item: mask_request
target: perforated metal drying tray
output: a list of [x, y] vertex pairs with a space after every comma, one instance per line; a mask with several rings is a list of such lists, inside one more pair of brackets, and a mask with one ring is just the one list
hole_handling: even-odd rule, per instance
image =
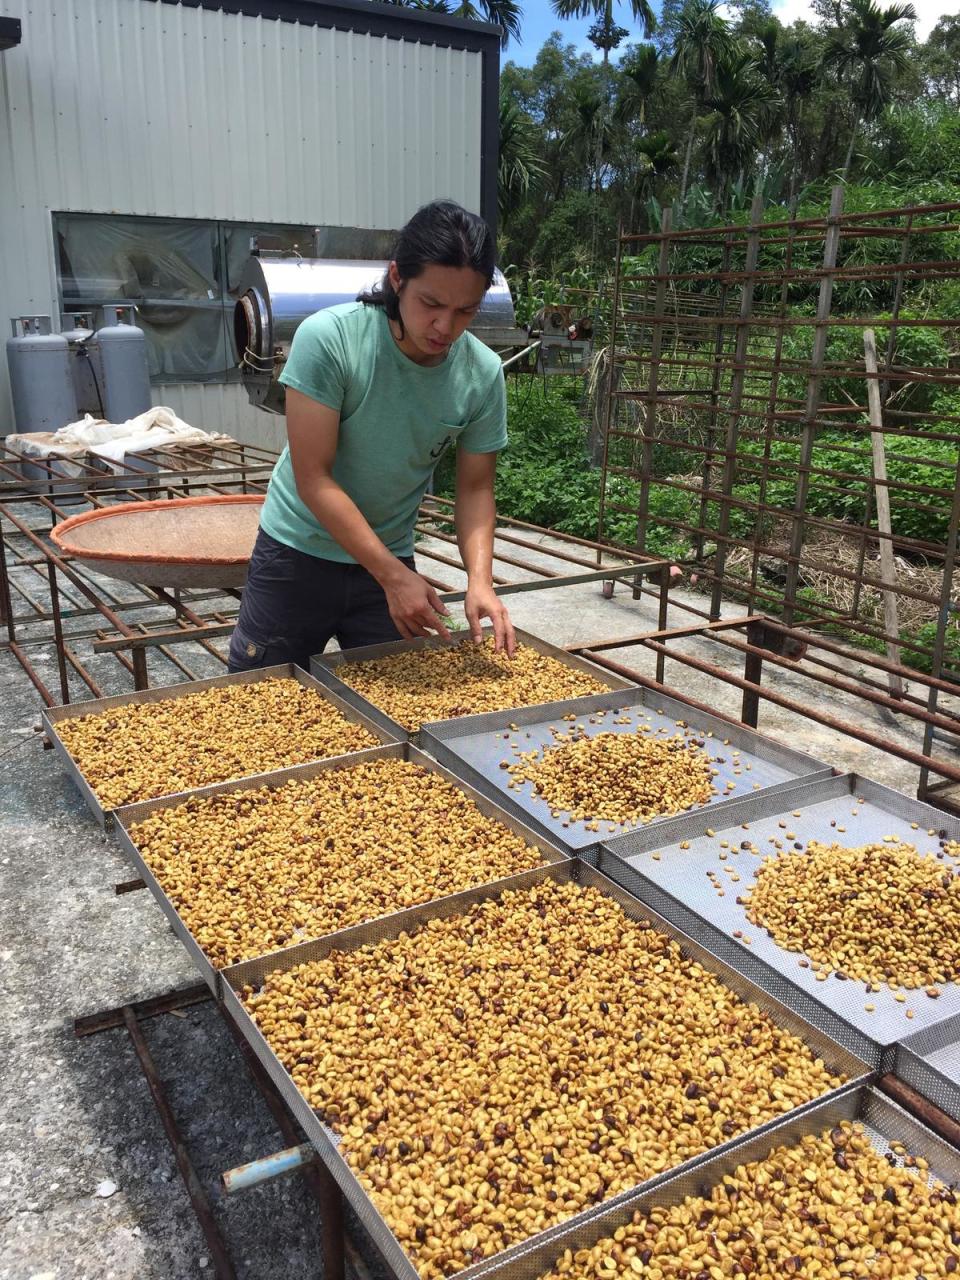
[[[342, 680], [340, 672], [345, 664], [376, 660], [409, 651], [448, 648], [447, 642], [435, 637], [353, 648], [347, 651], [320, 655], [311, 658], [311, 673], [397, 738], [410, 740], [423, 746], [421, 736], [423, 729], [412, 733], [391, 718]], [[518, 641], [574, 670], [590, 675], [601, 684], [611, 689], [636, 690], [636, 685], [582, 658], [550, 644], [527, 632], [517, 629], [515, 633]], [[452, 644], [472, 643], [469, 632], [452, 633]], [[559, 703], [540, 703], [539, 708], [559, 706]], [[483, 636], [490, 637], [494, 633], [485, 627]], [[440, 723], [459, 723], [454, 720]]]
[[[272, 789], [291, 781], [305, 781], [329, 770], [350, 768], [369, 761], [387, 759], [405, 759], [445, 778], [471, 799], [485, 816], [515, 832], [530, 845], [539, 848], [546, 863], [566, 861], [569, 855], [466, 785], [424, 753], [408, 745], [397, 743], [323, 761], [302, 765], [255, 778], [235, 781], [125, 807], [115, 811], [116, 833], [121, 849], [146, 883], [204, 980], [217, 996], [221, 991], [220, 973], [204, 952], [151, 870], [131, 836], [131, 828], [153, 814], [182, 805], [191, 798], [251, 791], [267, 786]], [[271, 953], [274, 959], [282, 957], [287, 948]], [[313, 941], [308, 936], [303, 943]]]
[[632, 1221], [634, 1213], [675, 1206], [689, 1196], [708, 1196], [711, 1188], [742, 1165], [766, 1158], [774, 1148], [795, 1144], [808, 1134], [821, 1134], [844, 1120], [859, 1121], [875, 1149], [886, 1154], [893, 1142], [902, 1143], [908, 1154], [928, 1160], [931, 1174], [947, 1185], [960, 1181], [960, 1153], [894, 1103], [869, 1086], [861, 1086], [807, 1108], [802, 1115], [780, 1121], [735, 1145], [732, 1150], [712, 1153], [694, 1170], [669, 1176], [652, 1189], [632, 1193], [615, 1205], [602, 1206], [559, 1230], [534, 1239], [515, 1258], [490, 1261], [482, 1270], [483, 1280], [535, 1280], [551, 1269], [564, 1252], [588, 1249]]
[[[309, 1105], [243, 1005], [238, 994], [247, 985], [258, 989], [267, 973], [323, 958], [334, 950], [350, 951], [409, 932], [431, 919], [460, 914], [476, 902], [498, 896], [507, 890], [527, 889], [547, 880], [573, 881], [597, 887], [621, 904], [629, 917], [647, 920], [677, 941], [684, 952], [714, 972], [728, 988], [768, 1013], [780, 1027], [799, 1035], [835, 1074], [847, 1075], [848, 1083], [822, 1096], [837, 1099], [867, 1081], [867, 1065], [713, 955], [583, 861], [575, 859], [520, 874], [476, 890], [471, 890], [263, 958], [223, 970], [222, 997], [225, 1009], [235, 1021], [374, 1240], [392, 1273], [400, 1280], [419, 1280], [417, 1272], [392, 1231], [367, 1195], [339, 1149], [339, 1139]], [[677, 1172], [698, 1169], [713, 1155], [738, 1148], [748, 1136], [743, 1134], [606, 1202], [607, 1209], [661, 1184]], [[498, 1254], [497, 1263], [507, 1266], [523, 1255], [533, 1243], [555, 1237], [557, 1233], [596, 1214], [596, 1208]], [[489, 1259], [457, 1272], [458, 1280], [471, 1280], [491, 1267]], [[781, 1122], [771, 1121], [749, 1133], [764, 1134]], [[788, 1114], [799, 1116], [818, 1103], [812, 1101]]]
[[[100, 825], [109, 830], [116, 809], [103, 807], [58, 732], [57, 726], [63, 722], [133, 704], [149, 704], [177, 699], [209, 689], [241, 684], [250, 684], [277, 678], [294, 679], [330, 703], [350, 722], [366, 728], [380, 743], [387, 744], [402, 741], [400, 736], [297, 666], [288, 663], [246, 672], [235, 673], [203, 680], [186, 682], [45, 709], [41, 710], [43, 729], [67, 773], [71, 778]], [[222, 784], [216, 783], [206, 787], [173, 793], [174, 798], [210, 792]], [[260, 784], [286, 770], [273, 770], [248, 777]], [[348, 753], [330, 759], [343, 759]]]
[[[612, 878], [811, 1021], [826, 1027], [832, 1036], [877, 1068], [892, 1070], [895, 1043], [919, 1028], [930, 1026], [960, 1010], [960, 985], [944, 985], [939, 999], [929, 999], [922, 990], [907, 993], [907, 1003], [898, 1003], [889, 987], [868, 994], [863, 983], [833, 977], [817, 982], [813, 968], [800, 967], [801, 955], [781, 949], [766, 932], [746, 919], [746, 910], [735, 901], [753, 881], [753, 870], [774, 847], [768, 838], [780, 838], [787, 847], [812, 841], [856, 845], [879, 841], [891, 834], [927, 852], [939, 850], [939, 835], [927, 836], [928, 828], [960, 839], [960, 820], [856, 775], [845, 775], [746, 800], [718, 814], [702, 813], [606, 842], [600, 847], [598, 865]], [[721, 899], [705, 873], [711, 869], [725, 882], [731, 880], [724, 868], [731, 867], [741, 880], [722, 884], [726, 895]], [[746, 837], [762, 851], [759, 857], [738, 848]], [[736, 930], [750, 938], [749, 945], [733, 936]], [[728, 840], [730, 851], [720, 849], [720, 840]], [[680, 849], [680, 841], [689, 842], [689, 849]]]
[[[708, 809], [713, 812], [748, 794], [795, 785], [798, 778], [830, 777], [834, 771], [824, 763], [747, 729], [694, 710], [681, 702], [633, 685], [629, 691], [591, 696], [557, 703], [546, 714], [543, 707], [493, 713], [424, 725], [420, 744], [438, 759], [504, 807], [536, 825], [556, 841], [574, 850], [586, 850], [613, 836], [636, 828], [641, 824], [601, 822], [599, 832], [587, 830], [587, 820], [569, 821], [552, 818], [550, 805], [536, 795], [530, 782], [517, 791], [509, 788], [511, 776], [500, 764], [519, 758], [510, 749], [514, 743], [525, 751], [557, 745], [550, 728], [568, 731], [579, 726], [591, 737], [601, 733], [634, 734], [642, 725], [651, 725], [651, 733], [669, 737], [681, 732], [681, 723], [695, 738], [703, 737], [718, 773], [714, 780], [719, 794], [681, 818]], [[642, 826], [644, 830], [670, 819], [656, 819]]]
[[897, 1046], [894, 1069], [897, 1076], [940, 1108], [944, 1112], [960, 1122], [960, 1012], [933, 1026], [925, 1028], [907, 1037]]

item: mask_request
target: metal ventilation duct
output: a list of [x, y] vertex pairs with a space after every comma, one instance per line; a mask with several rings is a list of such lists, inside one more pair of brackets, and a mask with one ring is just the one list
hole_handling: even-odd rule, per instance
[[[251, 403], [272, 413], [284, 413], [284, 387], [277, 381], [287, 358], [294, 333], [304, 318], [323, 308], [350, 301], [381, 279], [388, 263], [366, 260], [312, 259], [294, 257], [251, 256], [240, 280], [239, 297], [234, 313], [234, 336], [238, 363]], [[505, 278], [497, 270], [493, 284], [470, 328], [477, 338], [498, 351], [527, 343], [524, 332], [516, 328], [512, 299]]]

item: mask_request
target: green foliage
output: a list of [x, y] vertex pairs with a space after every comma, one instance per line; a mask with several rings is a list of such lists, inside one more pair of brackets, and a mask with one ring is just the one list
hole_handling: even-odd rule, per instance
[[[765, 0], [664, 0], [653, 42], [604, 48], [604, 61], [580, 53], [557, 32], [546, 42], [530, 69], [507, 62], [500, 80], [504, 97], [527, 120], [544, 179], [504, 194], [501, 229], [506, 259], [556, 272], [578, 265], [609, 269], [617, 224], [639, 232], [656, 225], [662, 205], [674, 204], [674, 226], [706, 226], [722, 213], [744, 214], [755, 191], [787, 207], [799, 192], [801, 203], [821, 213], [836, 177], [886, 193], [873, 208], [935, 201], [934, 187], [960, 186], [960, 17], [944, 17], [923, 45], [915, 40], [910, 5], [869, 0], [814, 0], [810, 18], [783, 25]], [[617, 13], [617, 6], [591, 0], [557, 0], [562, 11]], [[661, 161], [652, 165], [643, 141], [654, 138]], [[852, 186], [846, 208], [856, 202]]]
[[[909, 647], [913, 642], [932, 650], [936, 640], [937, 625], [933, 621], [922, 625], [914, 632], [902, 632], [901, 639], [905, 645], [903, 653], [903, 661], [928, 674], [932, 672], [932, 659], [928, 654]], [[960, 671], [960, 630], [955, 622], [948, 626], [945, 634], [944, 657], [944, 666], [956, 672]]]
[[503, 269], [509, 283], [514, 301], [515, 313], [518, 325], [525, 326], [544, 308], [563, 304], [574, 298], [582, 297], [582, 291], [592, 292], [596, 287], [596, 280], [581, 267], [546, 277], [534, 272], [524, 272], [512, 264]]
[[[956, 444], [885, 436], [888, 479], [891, 486], [891, 521], [894, 535], [943, 544], [948, 533], [949, 506], [917, 491], [916, 486], [951, 488], [959, 457]], [[848, 433], [823, 433], [813, 451], [811, 465], [815, 468], [845, 473], [840, 477], [817, 477], [810, 487], [805, 510], [812, 515], [855, 523], [864, 521], [872, 471], [872, 457], [869, 433], [853, 444]], [[788, 513], [795, 502], [800, 443], [779, 442], [771, 448], [772, 476], [766, 487], [766, 501]], [[759, 490], [756, 478], [757, 465], [750, 460], [761, 452], [760, 447], [749, 442], [741, 445], [738, 474], [742, 479], [733, 490], [736, 497], [757, 502]], [[739, 518], [743, 532], [753, 532], [749, 513], [741, 512]]]
[[[509, 443], [499, 459], [496, 486], [498, 511], [505, 516], [547, 526], [579, 537], [596, 538], [598, 527], [601, 473], [588, 462], [586, 432], [578, 407], [581, 390], [580, 379], [554, 378], [545, 381], [511, 379], [508, 385], [508, 413]], [[648, 553], [679, 558], [687, 549], [683, 536], [663, 521], [669, 519], [689, 522], [694, 508], [685, 495], [664, 486], [653, 486], [647, 537]], [[605, 535], [628, 546], [636, 543], [636, 515], [612, 512], [605, 524]], [[616, 475], [608, 483], [608, 501], [636, 510], [639, 502], [639, 485]], [[446, 458], [435, 475], [435, 492], [444, 496], [454, 496], [454, 465]]]
[[[565, 272], [577, 267], [583, 267], [593, 256], [586, 251], [593, 242], [596, 207], [592, 195], [585, 191], [572, 191], [556, 203], [541, 225], [532, 250], [532, 261], [546, 265], [552, 274]], [[595, 231], [601, 244], [610, 245], [616, 233], [616, 223], [606, 209]]]

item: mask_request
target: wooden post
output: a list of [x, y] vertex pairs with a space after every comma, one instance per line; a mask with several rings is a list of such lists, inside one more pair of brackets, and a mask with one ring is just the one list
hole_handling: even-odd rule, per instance
[[748, 351], [752, 334], [749, 322], [752, 317], [764, 203], [762, 195], [756, 195], [752, 201], [743, 274], [739, 320], [734, 355], [734, 369], [728, 396], [728, 413], [724, 444], [724, 464], [722, 476], [719, 519], [716, 533], [717, 545], [709, 616], [711, 621], [719, 619], [721, 612], [726, 559], [728, 554], [732, 490], [735, 485], [737, 466], [736, 455]]
[[[670, 264], [672, 221], [671, 209], [665, 208], [662, 215], [654, 317], [652, 321], [648, 379], [646, 391], [641, 397], [643, 418], [639, 506], [636, 533], [636, 550], [641, 554], [646, 554], [646, 539], [653, 466], [653, 447], [657, 432], [660, 365], [664, 327], [664, 312], [667, 289], [666, 279]], [[639, 590], [634, 587], [633, 599], [639, 598]]]
[[807, 383], [807, 390], [802, 426], [790, 545], [790, 557], [787, 564], [782, 622], [792, 627], [796, 608], [801, 559], [805, 540], [805, 518], [810, 482], [810, 472], [818, 425], [818, 415], [831, 309], [834, 274], [837, 264], [841, 235], [840, 221], [843, 209], [844, 188], [838, 184], [832, 190], [829, 214], [826, 223], [823, 264]]
[[[899, 637], [896, 585], [897, 577], [893, 546], [891, 538], [892, 528], [884, 443], [882, 411], [878, 375], [878, 365], [875, 335], [873, 329], [865, 329], [863, 335], [868, 402], [871, 430], [875, 500], [879, 541], [881, 576], [883, 583], [884, 628], [887, 634], [886, 646], [887, 658], [898, 665], [901, 661], [899, 642], [891, 637]], [[902, 678], [891, 671], [887, 676], [891, 697], [902, 698], [904, 692]]]

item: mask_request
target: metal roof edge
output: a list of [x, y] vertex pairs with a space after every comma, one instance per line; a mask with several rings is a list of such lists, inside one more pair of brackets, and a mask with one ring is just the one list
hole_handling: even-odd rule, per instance
[[153, 0], [160, 3], [178, 4], [190, 8], [203, 8], [234, 15], [260, 17], [311, 26], [317, 26], [416, 41], [475, 52], [485, 52], [493, 42], [499, 51], [501, 27], [490, 23], [472, 21], [449, 15], [368, 0]]

